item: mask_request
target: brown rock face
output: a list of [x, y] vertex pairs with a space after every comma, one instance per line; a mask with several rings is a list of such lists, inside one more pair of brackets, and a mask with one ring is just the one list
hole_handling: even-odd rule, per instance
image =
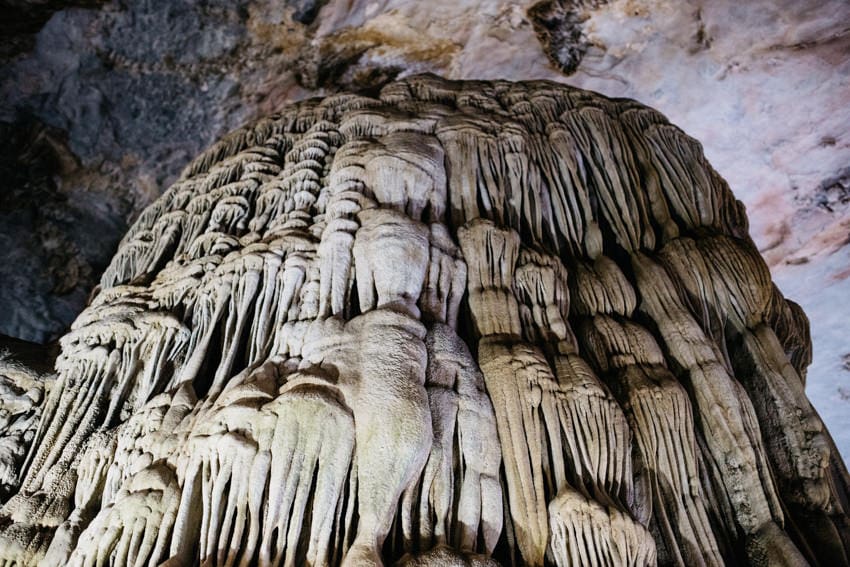
[[802, 390], [810, 355], [807, 320], [798, 307], [782, 298], [749, 236], [743, 208], [702, 155], [701, 146], [648, 107], [546, 82], [453, 82], [426, 75], [390, 83], [375, 97], [344, 94], [305, 101], [229, 135], [197, 158], [126, 234], [94, 297], [67, 334], [30, 451], [14, 480], [19, 486], [0, 511], [0, 564], [95, 565], [558, 565], [842, 565], [850, 558], [849, 476], [823, 424]]

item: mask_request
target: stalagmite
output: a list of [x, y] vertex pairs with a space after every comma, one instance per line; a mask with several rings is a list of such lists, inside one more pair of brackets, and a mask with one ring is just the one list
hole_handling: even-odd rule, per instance
[[805, 369], [812, 357], [807, 321], [799, 307], [782, 296], [749, 238], [743, 208], [702, 155], [699, 145], [650, 108], [551, 83], [453, 82], [425, 74], [390, 83], [376, 97], [341, 94], [295, 104], [223, 138], [194, 161], [128, 231], [87, 307], [63, 338], [56, 364], [0, 357], [0, 566], [59, 565], [272, 566], [377, 565], [437, 566], [845, 565], [850, 562], [850, 477], [825, 427], [804, 395]]

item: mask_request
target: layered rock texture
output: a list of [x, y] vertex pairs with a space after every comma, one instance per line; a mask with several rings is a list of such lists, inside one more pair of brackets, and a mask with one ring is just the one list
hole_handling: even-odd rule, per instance
[[27, 450], [31, 445], [38, 425], [45, 396], [53, 382], [54, 371], [53, 364], [57, 354], [52, 349], [12, 339], [4, 338], [0, 340], [0, 499], [4, 501], [15, 492], [19, 484], [21, 469]]
[[16, 455], [23, 454], [2, 480], [12, 494], [0, 510], [0, 564], [17, 565], [405, 565], [842, 565], [850, 558], [849, 476], [829, 434], [802, 390], [811, 353], [807, 318], [795, 303], [783, 299], [750, 237], [743, 207], [704, 159], [700, 145], [648, 107], [546, 82], [452, 82], [426, 74], [390, 83], [374, 96], [341, 94], [295, 104], [223, 138], [190, 164], [177, 182], [144, 211], [122, 241], [86, 308], [66, 334], [46, 401], [30, 391], [51, 379], [11, 373], [15, 385], [2, 400], [23, 398]]

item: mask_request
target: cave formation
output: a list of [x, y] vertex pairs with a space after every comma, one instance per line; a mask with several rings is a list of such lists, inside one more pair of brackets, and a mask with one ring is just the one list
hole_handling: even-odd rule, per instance
[[0, 566], [365, 565], [457, 566], [464, 565], [843, 565], [850, 556], [848, 473], [825, 427], [803, 391], [811, 347], [805, 313], [779, 293], [749, 235], [744, 207], [703, 157], [701, 146], [650, 107], [548, 82], [453, 82], [427, 74], [390, 83], [376, 96], [341, 94], [300, 102], [223, 138], [186, 167], [180, 179], [142, 213], [123, 240], [86, 308], [63, 338], [55, 367], [44, 370], [0, 359]]

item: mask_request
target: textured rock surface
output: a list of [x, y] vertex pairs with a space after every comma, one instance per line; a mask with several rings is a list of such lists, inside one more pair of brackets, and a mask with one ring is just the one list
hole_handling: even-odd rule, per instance
[[[305, 101], [230, 134], [203, 152], [137, 220], [122, 240], [89, 305], [62, 338], [56, 381], [42, 405], [39, 428], [17, 440], [16, 455], [33, 439], [16, 491], [0, 510], [0, 560], [15, 565], [192, 564], [431, 565], [838, 565], [850, 563], [850, 477], [832, 439], [802, 390], [811, 354], [807, 319], [797, 304], [784, 300], [750, 237], [743, 206], [706, 161], [699, 145], [651, 108], [548, 82], [457, 82], [421, 75], [386, 85], [377, 96], [343, 94]], [[8, 405], [21, 395], [11, 390], [0, 397]]]
[[53, 382], [53, 365], [56, 355], [53, 349], [34, 344], [0, 336], [0, 501], [4, 501], [17, 490], [26, 453], [32, 442], [39, 421], [44, 400]]
[[846, 168], [850, 162], [850, 65], [849, 4], [843, 1], [625, 0], [529, 0], [525, 2], [428, 1], [427, 6], [407, 0], [314, 0], [211, 2], [159, 0], [151, 2], [15, 1], [0, 6], [4, 41], [0, 53], [0, 121], [2, 126], [0, 166], [7, 183], [0, 197], [0, 280], [0, 332], [38, 342], [58, 337], [78, 313], [131, 221], [172, 181], [191, 156], [246, 120], [277, 110], [286, 101], [345, 88], [374, 89], [393, 77], [430, 70], [452, 78], [552, 79], [642, 101], [658, 109], [702, 142], [708, 157], [747, 206], [754, 238], [783, 290], [810, 313], [815, 350], [808, 382], [814, 402], [838, 435], [839, 445], [850, 455], [850, 408], [845, 361], [846, 310], [836, 313], [834, 299], [850, 295], [846, 239], [850, 214]]

